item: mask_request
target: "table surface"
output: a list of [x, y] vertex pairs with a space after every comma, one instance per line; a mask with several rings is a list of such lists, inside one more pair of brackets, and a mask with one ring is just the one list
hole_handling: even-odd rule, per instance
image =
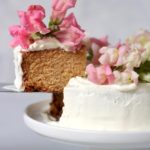
[[24, 123], [23, 118], [23, 114], [26, 107], [27, 106], [32, 103], [39, 101], [46, 100], [50, 98], [51, 94], [45, 93], [22, 93], [4, 92], [0, 92], [0, 150], [40, 150], [44, 149], [45, 150], [53, 150], [53, 149], [57, 150], [61, 149], [62, 150], [83, 150], [87, 149], [87, 148], [79, 146], [80, 145], [74, 145], [63, 143], [61, 143], [57, 141], [52, 141], [49, 139], [41, 136], [33, 132], [29, 129], [28, 129]]

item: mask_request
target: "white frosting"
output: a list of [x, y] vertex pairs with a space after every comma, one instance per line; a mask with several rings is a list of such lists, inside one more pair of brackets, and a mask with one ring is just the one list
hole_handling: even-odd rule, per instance
[[[70, 79], [69, 84], [68, 82], [68, 86], [78, 87], [82, 87], [89, 86], [93, 88], [99, 88], [103, 87], [104, 88], [108, 88], [108, 86], [108, 85], [102, 85], [94, 84], [94, 83], [87, 80], [86, 78], [77, 77], [75, 78]], [[123, 92], [123, 91], [125, 92], [134, 90], [138, 87], [137, 86], [135, 83], [130, 83], [132, 84], [124, 84], [126, 85], [120, 84], [115, 84], [109, 85], [109, 87], [112, 88], [116, 89]]]
[[137, 87], [133, 84], [124, 86], [124, 87], [116, 85], [97, 85], [90, 82], [84, 79], [78, 77], [70, 80], [68, 84], [64, 90], [64, 103], [65, 105], [63, 109], [63, 113], [61, 119], [60, 117], [59, 125], [65, 127], [84, 129], [97, 130], [107, 130], [111, 131], [116, 130], [150, 130], [150, 84], [143, 83], [139, 83]]
[[[35, 42], [29, 46], [28, 51], [39, 51], [45, 50], [49, 49], [48, 50], [60, 48], [66, 51], [70, 51], [69, 50], [70, 47], [66, 46], [58, 41], [56, 38], [46, 38], [48, 39], [40, 40], [39, 40]], [[17, 89], [21, 91], [25, 90], [24, 89], [23, 82], [23, 73], [21, 65], [22, 63], [22, 55], [21, 51], [27, 51], [27, 50], [21, 48], [21, 46], [17, 46], [14, 50], [14, 56], [15, 72], [15, 79], [14, 83]]]
[[15, 77], [14, 84], [15, 86], [18, 90], [23, 91], [24, 89], [23, 83], [22, 85], [23, 79], [22, 80], [23, 76], [23, 73], [21, 65], [22, 63], [22, 58], [21, 47], [19, 46], [15, 48], [14, 51], [14, 57], [15, 71]]
[[30, 51], [39, 51], [48, 49], [48, 50], [60, 48], [66, 51], [70, 51], [69, 50], [70, 47], [65, 45], [60, 42], [55, 38], [46, 38], [48, 39], [40, 40], [39, 40], [30, 45], [28, 49]]

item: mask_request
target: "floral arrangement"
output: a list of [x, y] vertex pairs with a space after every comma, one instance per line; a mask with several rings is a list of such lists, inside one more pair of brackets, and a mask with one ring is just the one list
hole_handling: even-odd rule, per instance
[[70, 46], [72, 51], [73, 50], [79, 49], [81, 42], [85, 35], [84, 34], [84, 30], [79, 26], [73, 13], [71, 13], [67, 16], [66, 16], [68, 8], [69, 9], [75, 7], [76, 1], [77, 0], [52, 0], [52, 15], [50, 16], [50, 20], [48, 25], [47, 27], [43, 21], [45, 17], [45, 11], [43, 7], [39, 5], [32, 5], [26, 10], [28, 11], [18, 11], [18, 15], [20, 19], [20, 25], [14, 25], [9, 28], [10, 33], [13, 37], [11, 44], [12, 48], [20, 45], [23, 49], [28, 49], [30, 44], [38, 40], [50, 37], [54, 37], [65, 45]]
[[[87, 56], [88, 62], [92, 62], [86, 66], [87, 78], [91, 81], [97, 84], [125, 84], [143, 82], [150, 82], [150, 32], [146, 31], [142, 31], [136, 35], [130, 37], [123, 43], [119, 43], [115, 46], [111, 46], [108, 41], [108, 37], [104, 37], [99, 39], [94, 38], [90, 38], [89, 51]], [[21, 46], [23, 49], [28, 50], [29, 46], [36, 41], [50, 37], [55, 38], [62, 43], [67, 46], [69, 46], [71, 51], [77, 50], [81, 48], [81, 42], [85, 36], [84, 31], [77, 22], [77, 21], [73, 13], [67, 14], [68, 9], [75, 7], [76, 1], [78, 0], [52, 0], [52, 13], [49, 20], [48, 27], [44, 22], [45, 14], [45, 10], [42, 6], [38, 5], [32, 5], [28, 7], [27, 11], [18, 11], [18, 15], [20, 19], [20, 25], [14, 25], [9, 28], [10, 33], [13, 37], [11, 44], [12, 47]]]
[[[122, 45], [120, 42], [115, 46], [111, 46], [107, 41], [105, 37], [105, 46], [103, 46], [98, 49], [93, 47], [92, 52], [94, 53], [98, 53], [98, 58], [96, 63], [92, 60], [96, 58], [93, 54], [89, 56], [94, 56], [91, 60], [93, 62], [89, 64], [86, 69], [87, 74], [87, 78], [91, 81], [97, 84], [128, 84], [133, 83], [137, 84], [139, 81], [142, 82], [150, 82], [150, 32], [146, 31], [141, 31], [141, 32], [134, 36], [129, 37]], [[91, 43], [91, 47], [92, 49], [92, 45]]]

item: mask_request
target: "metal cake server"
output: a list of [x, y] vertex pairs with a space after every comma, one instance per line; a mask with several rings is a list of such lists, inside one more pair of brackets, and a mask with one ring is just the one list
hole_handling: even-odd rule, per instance
[[[14, 87], [12, 83], [0, 83], [0, 92], [18, 92], [12, 89], [14, 88]], [[10, 87], [10, 88], [9, 89], [9, 87]]]
[[49, 93], [47, 92], [27, 92], [21, 91], [17, 89], [16, 88], [13, 84], [14, 83], [1, 83], [0, 81], [0, 92], [7, 92], [8, 94], [8, 92], [12, 93], [10, 92], [15, 93]]

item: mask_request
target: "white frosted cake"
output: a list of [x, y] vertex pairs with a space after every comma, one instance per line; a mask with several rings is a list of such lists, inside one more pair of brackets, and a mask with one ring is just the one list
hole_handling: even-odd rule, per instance
[[117, 85], [97, 85], [83, 78], [78, 77], [76, 78], [72, 78], [64, 90], [64, 100], [65, 106], [63, 109], [63, 113], [60, 119], [59, 123], [61, 126], [75, 128], [83, 129], [100, 130], [145, 130], [150, 129], [150, 84], [141, 83], [137, 86], [134, 84], [135, 83], [123, 86]]
[[87, 78], [76, 77], [71, 79], [67, 85], [64, 90], [64, 102], [63, 113], [58, 124], [64, 127], [93, 130], [112, 131], [129, 131], [150, 130], [150, 32], [146, 31], [142, 31], [136, 35], [128, 38], [124, 44], [119, 43], [115, 48], [109, 45], [107, 47], [103, 47], [98, 50], [99, 55], [97, 63], [95, 65], [93, 62], [86, 67]]

